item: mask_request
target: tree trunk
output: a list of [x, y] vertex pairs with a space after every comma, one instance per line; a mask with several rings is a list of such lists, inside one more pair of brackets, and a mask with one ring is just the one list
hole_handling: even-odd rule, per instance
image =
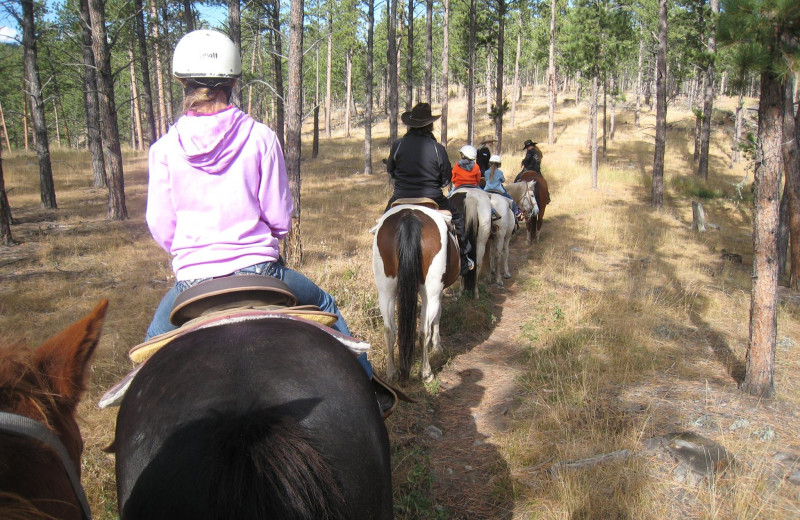
[[642, 79], [643, 61], [644, 39], [643, 33], [640, 37], [638, 53], [637, 81], [636, 84], [636, 100], [635, 119], [634, 124], [637, 130], [640, 126], [641, 100], [642, 96]]
[[350, 138], [351, 107], [352, 103], [352, 68], [351, 51], [349, 48], [345, 53], [345, 87], [346, 91], [345, 96], [345, 137]]
[[515, 58], [514, 71], [513, 85], [511, 99], [512, 97], [511, 106], [510, 125], [513, 129], [515, 125], [515, 119], [516, 105], [518, 98], [518, 92], [520, 91], [519, 72], [519, 64], [521, 56], [521, 36], [523, 28], [521, 11], [518, 15], [519, 24], [517, 36], [517, 41]]
[[659, 0], [658, 38], [656, 64], [656, 127], [652, 190], [651, 197], [651, 205], [660, 209], [663, 205], [663, 189], [664, 167], [666, 136], [667, 90], [666, 60], [668, 39], [667, 14], [667, 0]]
[[186, 34], [195, 30], [194, 25], [194, 18], [192, 10], [192, 0], [183, 0], [183, 13], [185, 29]]
[[2, 149], [0, 146], [0, 245], [10, 246], [17, 244], [13, 239], [11, 229], [12, 218], [11, 211], [8, 201], [4, 185], [4, 177], [2, 163]]
[[614, 140], [615, 132], [615, 120], [616, 98], [616, 78], [613, 73], [611, 76], [611, 83], [610, 87], [611, 93], [610, 111], [611, 109], [610, 117], [609, 140]]
[[426, 0], [426, 47], [425, 70], [425, 79], [424, 77], [425, 86], [424, 101], [431, 103], [433, 94], [432, 85], [432, 66], [433, 44], [433, 35], [432, 31], [433, 21], [433, 0]]
[[503, 81], [504, 63], [504, 22], [506, 15], [506, 5], [505, 0], [498, 0], [498, 15], [499, 21], [498, 26], [498, 30], [496, 78], [496, 87], [495, 103], [497, 114], [495, 121], [495, 135], [497, 141], [495, 150], [502, 150], [503, 128], [503, 104], [504, 100], [503, 93], [504, 85]]
[[284, 113], [284, 86], [281, 56], [283, 52], [280, 28], [280, 0], [271, 0], [271, 10], [272, 30], [274, 35], [273, 44], [273, 65], [275, 77], [276, 103], [275, 132], [284, 151], [286, 150], [285, 144], [284, 131], [285, 116]]
[[777, 329], [777, 291], [778, 273], [777, 250], [777, 233], [779, 217], [780, 186], [782, 167], [782, 122], [784, 110], [784, 94], [777, 77], [770, 70], [761, 73], [761, 87], [759, 109], [757, 158], [755, 163], [753, 240], [754, 246], [749, 332], [749, 340], [747, 348], [745, 378], [741, 385], [743, 391], [752, 395], [768, 398], [774, 394], [774, 363]]
[[326, 138], [330, 139], [332, 135], [331, 132], [331, 106], [332, 84], [332, 46], [333, 34], [332, 7], [329, 1], [328, 16], [328, 27], [327, 50], [326, 88], [325, 107], [325, 132]]
[[116, 107], [114, 99], [114, 86], [105, 23], [104, 5], [102, 0], [89, 0], [90, 19], [92, 28], [93, 52], [97, 68], [98, 101], [102, 124], [102, 145], [105, 159], [106, 175], [108, 186], [108, 218], [112, 220], [123, 220], [127, 218], [127, 211], [125, 203], [123, 170]]
[[592, 78], [592, 90], [590, 106], [590, 145], [592, 161], [592, 188], [597, 190], [598, 186], [598, 127], [597, 123], [599, 79], [597, 67], [595, 67]]
[[22, 0], [22, 17], [21, 21], [23, 32], [23, 58], [26, 77], [27, 81], [26, 94], [29, 100], [35, 135], [35, 145], [38, 159], [39, 171], [41, 207], [48, 209], [56, 209], [57, 207], [47, 131], [43, 96], [39, 73], [34, 16], [33, 0]]
[[166, 114], [165, 89], [163, 74], [161, 51], [159, 40], [158, 18], [155, 4], [155, 0], [149, 0], [150, 20], [149, 18], [151, 38], [150, 44], [153, 49], [154, 61], [157, 89], [157, 105], [158, 109], [157, 120], [158, 137], [166, 133]]
[[716, 45], [716, 17], [719, 13], [719, 0], [710, 0], [710, 5], [714, 15], [712, 25], [709, 31], [707, 48], [709, 57], [709, 61], [705, 73], [705, 83], [704, 96], [702, 129], [700, 137], [700, 155], [698, 165], [698, 175], [703, 179], [708, 179], [709, 154], [711, 127], [715, 91], [714, 87], [715, 71]]
[[474, 139], [474, 124], [475, 102], [475, 96], [474, 92], [475, 86], [475, 56], [476, 34], [476, 0], [470, 0], [469, 14], [468, 73], [467, 98], [467, 130], [466, 143], [472, 143]]
[[[79, 3], [82, 32], [83, 74], [84, 105], [86, 118], [88, 146], [92, 159], [93, 183], [94, 187], [107, 187], [100, 124], [100, 116], [98, 102], [95, 61], [92, 46], [92, 40], [91, 25], [89, 13], [88, 0], [81, 0]], [[152, 106], [149, 114], [152, 118]]]
[[[148, 147], [155, 142], [157, 133], [155, 116], [153, 106], [153, 102], [148, 55], [146, 36], [144, 25], [144, 13], [143, 0], [134, 0], [135, 10], [135, 16], [134, 31], [138, 42], [139, 52], [139, 62], [142, 75], [142, 100], [145, 122], [145, 127], [144, 134]], [[88, 9], [87, 11], [87, 27], [88, 25]], [[88, 0], [82, 0], [82, 3], [86, 1], [88, 6]], [[89, 30], [89, 36], [91, 36], [91, 30]]]
[[[240, 0], [227, 0], [228, 6], [228, 23], [229, 35], [237, 50], [241, 54], [241, 23]], [[241, 82], [237, 81], [232, 91], [230, 101], [232, 105], [241, 106]]]
[[414, 0], [408, 0], [408, 23], [407, 46], [406, 80], [406, 110], [409, 111], [413, 108], [413, 61], [414, 39], [413, 29], [414, 21]]
[[[792, 75], [787, 75], [784, 91], [783, 135], [782, 139], [783, 145], [782, 151], [786, 180], [785, 184], [788, 197], [788, 219], [791, 250], [790, 287], [796, 291], [800, 289], [800, 147], [797, 142], [798, 132], [800, 128], [800, 105], [795, 113], [793, 113], [793, 87], [794, 83]], [[782, 269], [785, 263], [779, 264]]]
[[2, 125], [4, 140], [6, 144], [7, 148], [9, 152], [11, 151], [10, 142], [3, 112], [2, 106], [0, 103], [0, 124]]
[[739, 142], [741, 137], [743, 114], [743, 90], [740, 91], [737, 105], [735, 113], [735, 124], [733, 140], [731, 151], [731, 159], [729, 168], [733, 168], [733, 164], [739, 162], [740, 153], [739, 148]]
[[290, 5], [288, 67], [288, 86], [286, 104], [286, 122], [287, 126], [285, 151], [287, 172], [294, 205], [294, 209], [292, 229], [286, 237], [286, 248], [284, 253], [288, 261], [298, 266], [303, 260], [303, 254], [301, 228], [301, 142], [302, 120], [302, 83], [303, 61], [303, 0], [291, 0]]
[[551, 6], [550, 28], [549, 32], [550, 40], [549, 52], [548, 75], [549, 114], [548, 127], [548, 144], [553, 146], [555, 138], [555, 132], [554, 128], [556, 104], [557, 103], [556, 94], [555, 59], [555, 16], [557, 5], [556, 0], [551, 0]]
[[441, 142], [446, 148], [448, 139], [447, 132], [449, 101], [449, 57], [450, 52], [449, 39], [449, 27], [450, 5], [449, 0], [442, 0], [443, 4], [443, 35], [442, 58], [442, 79], [441, 90], [442, 106], [441, 129]]
[[[315, 91], [314, 98], [313, 121], [312, 159], [316, 159], [318, 157], [319, 149], [319, 110], [320, 106], [319, 89], [319, 46], [316, 46], [315, 51]], [[318, 32], [318, 27], [315, 22], [315, 28]]]
[[138, 146], [134, 147], [138, 150], [143, 150], [143, 135], [141, 123], [141, 117], [139, 107], [136, 80], [135, 61], [132, 47], [129, 51], [129, 67], [131, 86], [131, 94], [132, 116], [136, 138], [137, 138]]
[[374, 0], [367, 0], [367, 21], [368, 25], [367, 30], [366, 82], [365, 103], [365, 130], [364, 151], [365, 157], [364, 174], [369, 175], [373, 175], [372, 164], [372, 140], [373, 106], [374, 72], [373, 68], [374, 54]]
[[[172, 62], [171, 58], [172, 54], [170, 45], [167, 44], [164, 51], [164, 58], [163, 63], [165, 79], [164, 90], [166, 113], [165, 127], [167, 131], [174, 121], [173, 110], [173, 91], [171, 87], [172, 69]], [[161, 8], [162, 13], [161, 20], [163, 29], [162, 38], [163, 42], [170, 42], [169, 28], [170, 28], [169, 12], [165, 1]]]
[[398, 111], [399, 107], [398, 96], [398, 87], [396, 35], [397, 0], [387, 0], [387, 8], [389, 12], [387, 14], [387, 53], [388, 83], [388, 104], [389, 128], [389, 143], [394, 142], [398, 136]]

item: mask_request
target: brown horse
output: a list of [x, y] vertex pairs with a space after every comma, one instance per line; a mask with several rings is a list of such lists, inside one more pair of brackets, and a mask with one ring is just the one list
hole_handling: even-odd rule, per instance
[[535, 180], [536, 182], [534, 192], [535, 197], [539, 210], [538, 215], [534, 218], [529, 219], [526, 223], [527, 233], [526, 242], [529, 246], [534, 238], [539, 241], [541, 228], [546, 207], [550, 200], [550, 196], [547, 182], [539, 171], [526, 171], [517, 176], [517, 180], [522, 180], [526, 181]]
[[97, 346], [108, 303], [103, 299], [92, 313], [44, 343], [34, 353], [18, 343], [0, 347], [0, 465], [0, 519], [89, 519], [91, 515], [80, 481], [81, 457], [83, 443], [75, 416], [76, 409], [85, 387], [85, 378], [90, 359]]
[[394, 345], [397, 338], [400, 365], [399, 376], [402, 381], [408, 379], [416, 339], [418, 295], [421, 301], [419, 341], [423, 354], [421, 374], [424, 381], [429, 382], [434, 379], [428, 356], [429, 345], [435, 354], [441, 351], [439, 325], [442, 291], [458, 279], [460, 260], [456, 243], [449, 235], [445, 218], [438, 210], [417, 205], [402, 204], [392, 208], [382, 216], [376, 229], [373, 245], [373, 273], [378, 292], [380, 308], [384, 323], [384, 335], [387, 351], [387, 379], [395, 380]]

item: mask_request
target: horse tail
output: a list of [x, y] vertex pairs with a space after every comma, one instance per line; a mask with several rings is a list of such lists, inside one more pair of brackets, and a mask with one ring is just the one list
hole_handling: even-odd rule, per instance
[[296, 419], [273, 410], [216, 418], [217, 426], [212, 436], [214, 449], [209, 450], [211, 478], [209, 502], [210, 509], [208, 518], [242, 519], [265, 518], [346, 520], [345, 502], [340, 486], [335, 477], [331, 465], [310, 442], [308, 432]]
[[399, 370], [401, 381], [408, 378], [415, 345], [418, 308], [418, 288], [423, 281], [421, 235], [422, 224], [418, 217], [409, 212], [403, 216], [399, 225], [396, 236], [396, 242], [398, 254], [398, 346], [400, 365]]
[[[477, 236], [479, 225], [477, 208], [473, 207], [475, 203], [474, 199], [465, 198], [464, 203], [465, 233], [468, 240], [472, 247], [467, 255], [477, 267]], [[464, 291], [470, 293], [474, 293], [477, 282], [477, 268], [469, 271], [462, 278]]]

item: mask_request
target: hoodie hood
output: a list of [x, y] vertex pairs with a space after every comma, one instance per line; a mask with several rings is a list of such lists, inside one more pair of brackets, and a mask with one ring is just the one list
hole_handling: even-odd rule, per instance
[[224, 110], [213, 114], [199, 114], [191, 111], [179, 118], [172, 130], [177, 133], [177, 142], [181, 153], [186, 161], [193, 167], [211, 174], [217, 174], [226, 171], [231, 162], [235, 159], [246, 142], [254, 126], [255, 122], [235, 106], [231, 106]]

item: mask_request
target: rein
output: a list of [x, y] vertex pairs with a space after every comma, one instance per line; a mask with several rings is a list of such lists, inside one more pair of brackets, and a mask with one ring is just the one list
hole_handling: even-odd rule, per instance
[[76, 497], [81, 507], [84, 520], [91, 520], [91, 513], [85, 493], [81, 485], [80, 480], [66, 449], [58, 436], [40, 422], [30, 418], [12, 413], [0, 412], [0, 431], [33, 439], [43, 443], [56, 452], [65, 470]]
[[526, 216], [529, 220], [533, 214], [534, 209], [537, 205], [533, 196], [531, 193], [532, 190], [528, 187], [526, 182], [525, 193], [522, 200], [527, 200], [530, 208]]

